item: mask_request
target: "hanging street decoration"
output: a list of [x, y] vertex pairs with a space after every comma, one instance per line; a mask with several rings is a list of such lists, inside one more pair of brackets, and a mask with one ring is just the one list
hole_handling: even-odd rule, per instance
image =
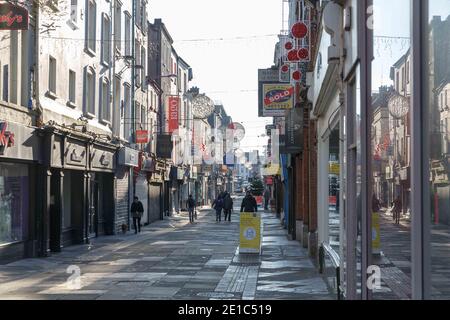
[[306, 48], [302, 48], [298, 50], [298, 58], [301, 60], [309, 60], [309, 50]]
[[293, 25], [291, 29], [292, 36], [297, 39], [302, 39], [306, 37], [308, 33], [308, 28], [306, 24], [302, 22], [298, 22]]
[[292, 62], [296, 62], [299, 61], [298, 51], [295, 49], [291, 50], [290, 50], [287, 55], [288, 61]]
[[286, 64], [281, 67], [281, 71], [282, 73], [286, 73], [289, 72], [290, 68], [289, 65]]
[[294, 73], [293, 71], [292, 77], [294, 80], [299, 81], [301, 79], [302, 75], [300, 71], [295, 71]]
[[290, 50], [293, 49], [293, 43], [289, 41], [290, 42], [286, 42], [285, 47], [286, 50]]

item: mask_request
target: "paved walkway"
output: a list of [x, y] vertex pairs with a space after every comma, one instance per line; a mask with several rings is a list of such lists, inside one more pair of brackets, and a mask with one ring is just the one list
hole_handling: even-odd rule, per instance
[[[231, 223], [227, 222], [216, 223], [214, 213], [210, 210], [202, 210], [196, 223], [191, 225], [186, 214], [159, 221], [144, 228], [142, 233], [137, 235], [132, 233], [95, 239], [93, 245], [82, 245], [65, 248], [62, 252], [47, 258], [26, 259], [5, 265], [0, 265], [0, 299], [151, 299], [333, 299], [324, 282], [308, 257], [306, 252], [297, 241], [288, 241], [279, 221], [270, 213], [264, 213], [263, 253], [260, 257], [242, 256], [237, 252], [239, 231], [238, 214], [233, 214]], [[79, 269], [81, 282], [71, 281]]]

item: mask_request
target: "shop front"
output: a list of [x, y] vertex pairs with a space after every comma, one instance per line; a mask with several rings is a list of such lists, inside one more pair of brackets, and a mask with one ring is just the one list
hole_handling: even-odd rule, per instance
[[64, 247], [75, 244], [88, 243], [97, 236], [114, 234], [115, 227], [114, 174], [116, 167], [116, 147], [106, 142], [93, 142], [89, 137], [53, 127], [46, 127], [42, 129], [44, 145], [43, 188], [43, 217], [40, 229], [42, 254], [46, 255], [49, 251], [58, 252]]
[[39, 141], [36, 131], [32, 128], [5, 121], [0, 121], [0, 236], [0, 263], [26, 257], [32, 257], [36, 255], [36, 230], [35, 226], [38, 210], [38, 196], [35, 191], [37, 183], [38, 164], [40, 160]]

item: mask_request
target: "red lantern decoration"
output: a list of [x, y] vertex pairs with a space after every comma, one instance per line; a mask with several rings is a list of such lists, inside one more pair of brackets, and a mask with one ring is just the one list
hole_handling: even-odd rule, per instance
[[300, 60], [304, 60], [308, 58], [309, 56], [309, 50], [305, 48], [300, 48], [302, 49], [298, 50], [298, 57]]
[[292, 42], [287, 42], [285, 45], [285, 49], [287, 50], [291, 50], [293, 47], [293, 46]]
[[296, 71], [292, 74], [292, 78], [297, 81], [300, 80], [302, 75], [300, 71]]
[[289, 70], [289, 66], [287, 65], [283, 65], [281, 69], [282, 73], [287, 73]]
[[294, 49], [290, 51], [289, 50], [287, 57], [289, 61], [297, 61], [299, 60], [298, 51]]
[[308, 28], [305, 23], [301, 22], [298, 22], [292, 26], [291, 31], [292, 34], [295, 38], [300, 39], [304, 38], [308, 33]]

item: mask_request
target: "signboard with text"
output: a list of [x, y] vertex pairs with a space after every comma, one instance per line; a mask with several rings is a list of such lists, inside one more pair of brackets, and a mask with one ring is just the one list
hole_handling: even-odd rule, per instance
[[300, 154], [303, 150], [303, 112], [304, 112], [302, 108], [294, 108], [286, 112], [286, 129], [285, 142], [284, 149], [287, 154]]
[[292, 109], [294, 105], [294, 87], [289, 84], [271, 83], [267, 83], [262, 85], [262, 92], [263, 112], [263, 116], [283, 116], [286, 110]]
[[149, 135], [147, 130], [136, 130], [136, 143], [139, 144], [145, 144], [149, 142]]
[[157, 157], [164, 159], [170, 159], [172, 156], [173, 144], [171, 135], [158, 135], [157, 138]]
[[177, 96], [170, 96], [168, 102], [168, 133], [172, 133], [179, 128], [179, 114], [180, 98]]
[[0, 30], [28, 30], [29, 26], [29, 14], [27, 9], [21, 6], [10, 3], [0, 3]]

